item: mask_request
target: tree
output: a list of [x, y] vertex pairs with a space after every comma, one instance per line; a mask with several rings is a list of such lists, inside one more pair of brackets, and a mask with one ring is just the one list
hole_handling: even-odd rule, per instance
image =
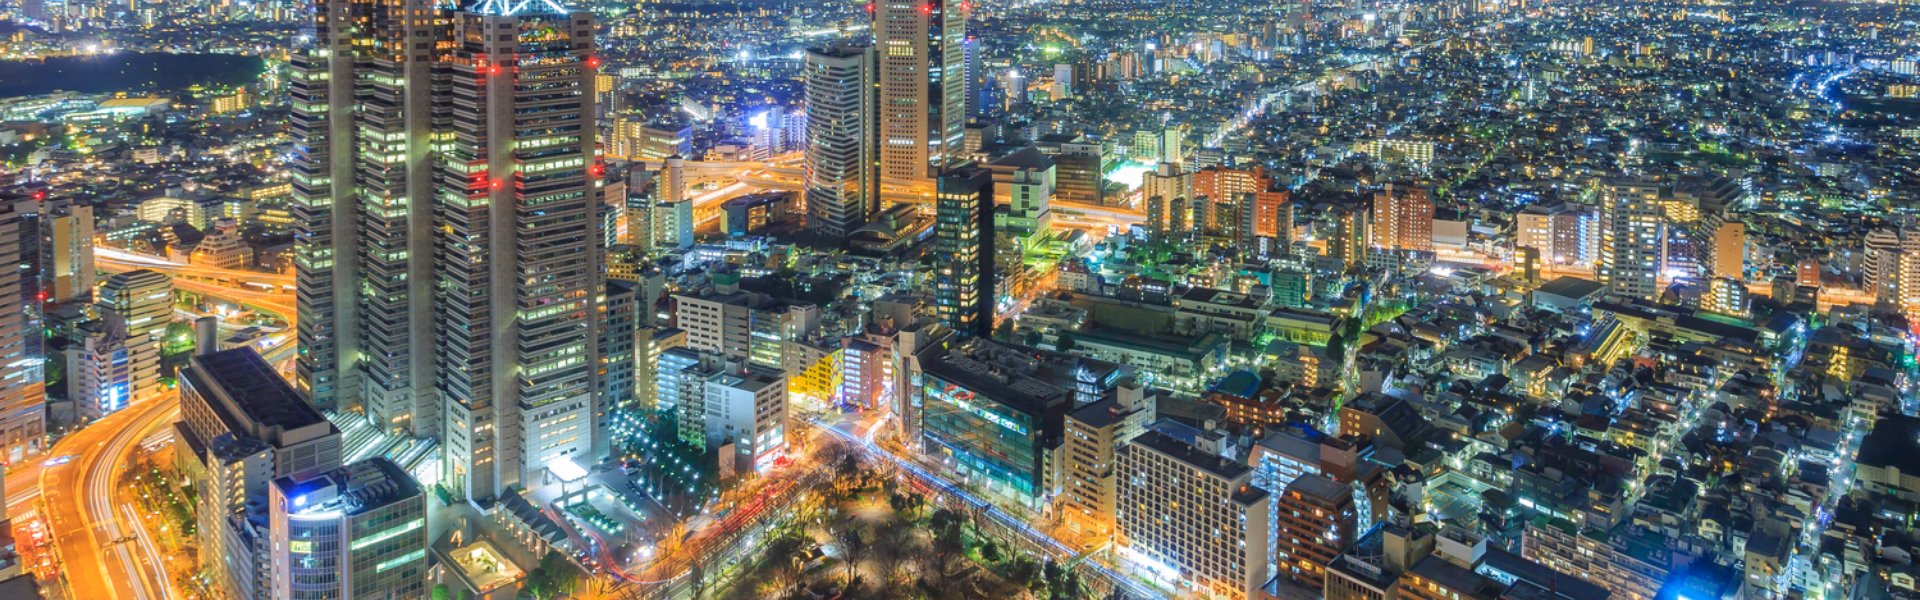
[[1060, 352], [1069, 352], [1077, 346], [1077, 342], [1071, 334], [1063, 331], [1057, 337], [1055, 344], [1056, 350]]
[[692, 600], [700, 600], [704, 595], [707, 589], [708, 582], [704, 568], [700, 564], [696, 563], [690, 567], [688, 575], [690, 578], [690, 585], [692, 592]]
[[571, 590], [581, 575], [580, 571], [559, 552], [549, 551], [542, 559], [538, 567], [526, 576], [527, 591], [536, 598], [543, 599], [556, 597]]
[[889, 584], [903, 565], [916, 554], [920, 540], [915, 536], [913, 528], [901, 523], [895, 522], [888, 525], [882, 533], [876, 556], [880, 563], [881, 571], [880, 576]]
[[847, 570], [847, 577], [849, 582], [853, 581], [855, 568], [861, 555], [865, 553], [867, 544], [860, 531], [856, 527], [849, 526], [833, 532], [836, 544], [840, 547]]

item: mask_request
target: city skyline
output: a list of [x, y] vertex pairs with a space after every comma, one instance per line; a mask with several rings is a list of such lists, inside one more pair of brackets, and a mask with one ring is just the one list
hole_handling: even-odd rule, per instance
[[652, 1], [585, 0], [0, 0], [0, 258], [17, 265], [0, 282], [0, 598], [617, 599], [1734, 600], [1920, 597], [1912, 564], [1920, 421], [1920, 6], [1898, 0], [1734, 5], [1706, 0], [1360, 0], [1185, 3], [1168, 0]]

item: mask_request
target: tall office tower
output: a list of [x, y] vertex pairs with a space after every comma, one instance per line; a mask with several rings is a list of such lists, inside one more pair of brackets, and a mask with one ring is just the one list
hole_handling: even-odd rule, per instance
[[141, 269], [111, 276], [100, 288], [98, 303], [103, 312], [112, 312], [117, 319], [116, 324], [124, 328], [132, 383], [131, 398], [134, 403], [156, 396], [160, 391], [161, 345], [173, 316], [172, 297], [173, 288], [169, 277], [154, 271]]
[[536, 487], [548, 462], [569, 458], [591, 464], [592, 396], [597, 392], [598, 306], [601, 261], [596, 237], [597, 181], [603, 171], [595, 156], [592, 89], [594, 25], [588, 12], [564, 12], [553, 2], [536, 4], [486, 0], [453, 14], [453, 39], [457, 41], [448, 58], [451, 137], [441, 152], [440, 197], [434, 216], [442, 232], [437, 247], [435, 385], [440, 394], [445, 449], [443, 483], [468, 498], [491, 498], [510, 486]]
[[1602, 198], [1606, 224], [1602, 239], [1601, 265], [1598, 274], [1614, 293], [1633, 298], [1654, 299], [1659, 295], [1659, 278], [1665, 262], [1666, 223], [1657, 185], [1651, 182], [1620, 180], [1607, 183]]
[[272, 557], [281, 553], [270, 551], [269, 483], [280, 476], [304, 477], [338, 468], [342, 461], [342, 438], [339, 429], [311, 407], [250, 347], [194, 356], [180, 374], [181, 420], [173, 425], [180, 444], [175, 456], [183, 472], [189, 473], [196, 493], [195, 515], [201, 548], [201, 565], [211, 576], [213, 586], [228, 598], [264, 598], [270, 596]]
[[358, 400], [370, 422], [381, 429], [433, 436], [436, 423], [432, 355], [436, 327], [433, 303], [437, 284], [433, 269], [436, 191], [435, 142], [441, 142], [435, 109], [449, 102], [437, 73], [436, 53], [446, 52], [441, 41], [449, 39], [444, 11], [399, 3], [371, 4], [372, 26], [361, 25], [353, 44], [353, 170], [352, 184], [354, 269], [351, 279], [335, 284], [359, 290], [353, 299], [358, 321]]
[[1371, 220], [1367, 207], [1357, 205], [1335, 206], [1334, 223], [1335, 227], [1334, 234], [1328, 241], [1328, 255], [1341, 259], [1344, 265], [1349, 269], [1365, 265], [1366, 261]]
[[97, 276], [94, 255], [93, 237], [95, 225], [92, 206], [74, 204], [63, 214], [45, 218], [49, 227], [48, 243], [46, 248], [47, 278], [51, 284], [46, 300], [57, 303], [91, 299]]
[[1433, 224], [1435, 208], [1428, 191], [1424, 188], [1387, 184], [1383, 190], [1375, 194], [1372, 202], [1371, 247], [1394, 251], [1408, 251], [1431, 252], [1433, 248]]
[[1156, 398], [1136, 384], [1120, 387], [1114, 398], [1103, 399], [1073, 410], [1067, 415], [1064, 454], [1063, 517], [1069, 530], [1087, 544], [1110, 541], [1118, 530], [1117, 517], [1121, 512], [1118, 500], [1118, 480], [1117, 459], [1120, 448], [1145, 431], [1149, 423], [1156, 415]]
[[931, 188], [931, 180], [960, 160], [959, 149], [963, 143], [966, 112], [965, 43], [970, 2], [949, 0], [887, 0], [875, 3], [873, 30], [877, 55], [879, 177], [891, 183]]
[[868, 216], [879, 210], [874, 164], [876, 146], [874, 134], [875, 98], [873, 92], [875, 52], [869, 46], [835, 45], [807, 50], [805, 70], [806, 139], [805, 160], [807, 228], [825, 239], [842, 240], [865, 223]]
[[[0, 269], [0, 444], [4, 445], [6, 463], [14, 464], [40, 452], [45, 434], [45, 383], [29, 357], [29, 337], [41, 335], [27, 327], [27, 313], [21, 291], [29, 272], [19, 269]], [[16, 265], [21, 263], [21, 238], [23, 213], [21, 203], [0, 202], [0, 264]]]
[[433, 338], [435, 277], [433, 273], [436, 146], [443, 130], [444, 73], [438, 70], [451, 41], [446, 10], [435, 5], [316, 0], [315, 46], [294, 59], [292, 131], [297, 139], [295, 198], [300, 384], [317, 407], [364, 409], [370, 421], [386, 429], [422, 435], [434, 434]]
[[269, 533], [272, 541], [271, 568], [268, 578], [273, 600], [302, 600], [322, 598], [417, 598], [427, 596], [427, 549], [429, 544], [425, 497], [419, 484], [397, 465], [382, 456], [316, 474], [282, 476], [273, 480], [266, 500], [269, 507]]
[[1117, 520], [1122, 547], [1171, 569], [1154, 575], [1176, 580], [1180, 586], [1198, 596], [1244, 600], [1261, 598], [1260, 588], [1269, 578], [1267, 532], [1270, 496], [1267, 492], [1251, 485], [1252, 468], [1220, 456], [1215, 447], [1196, 447], [1159, 431], [1147, 431], [1117, 452], [1118, 497]]
[[1747, 229], [1745, 224], [1736, 220], [1726, 220], [1721, 222], [1713, 229], [1711, 242], [1707, 246], [1711, 251], [1711, 259], [1708, 263], [1710, 276], [1717, 278], [1744, 279], [1745, 270]]
[[941, 176], [938, 181], [935, 232], [938, 261], [933, 278], [935, 313], [948, 327], [963, 333], [984, 337], [991, 337], [995, 314], [994, 284], [995, 280], [993, 238], [994, 186], [991, 174], [985, 170], [965, 168]]

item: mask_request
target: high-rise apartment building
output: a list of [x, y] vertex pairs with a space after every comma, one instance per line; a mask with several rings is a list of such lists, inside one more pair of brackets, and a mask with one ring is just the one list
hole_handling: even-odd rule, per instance
[[296, 268], [299, 290], [299, 382], [316, 407], [360, 410], [381, 429], [442, 439], [442, 483], [466, 498], [490, 498], [511, 485], [537, 486], [544, 464], [589, 453], [598, 343], [599, 252], [597, 181], [603, 172], [595, 157], [594, 28], [591, 16], [554, 4], [479, 0], [457, 9], [319, 0], [313, 50], [295, 58], [293, 131], [300, 142], [296, 164]]
[[1736, 220], [1722, 220], [1712, 231], [1710, 243], [1712, 260], [1709, 265], [1709, 277], [1743, 279], [1745, 274], [1747, 228], [1744, 223]]
[[1587, 207], [1569, 204], [1558, 204], [1549, 206], [1535, 205], [1527, 207], [1516, 215], [1516, 232], [1515, 247], [1520, 248], [1533, 248], [1539, 252], [1541, 261], [1546, 264], [1589, 267], [1597, 263], [1602, 233], [1597, 213]]
[[[43, 448], [45, 433], [45, 387], [39, 369], [30, 358], [30, 339], [41, 334], [29, 328], [22, 288], [29, 283], [30, 272], [22, 269], [0, 269], [0, 443], [7, 464], [16, 463], [40, 452]], [[22, 263], [22, 203], [0, 202], [0, 264], [17, 265]]]
[[1365, 207], [1357, 205], [1335, 206], [1333, 235], [1328, 239], [1327, 254], [1340, 260], [1349, 269], [1366, 264], [1366, 259], [1371, 221], [1369, 212]]
[[272, 552], [269, 578], [273, 600], [321, 600], [341, 598], [411, 598], [427, 596], [428, 534], [425, 497], [419, 484], [397, 465], [382, 456], [316, 474], [282, 476], [273, 480], [267, 499]]
[[659, 354], [654, 385], [659, 410], [670, 411], [676, 418], [676, 433], [679, 440], [698, 447], [706, 447], [704, 384], [707, 378], [718, 372], [717, 355], [704, 353], [689, 347], [667, 348]]
[[1666, 262], [1666, 245], [1667, 225], [1657, 182], [1636, 180], [1615, 180], [1607, 183], [1602, 191], [1603, 220], [1605, 228], [1603, 233], [1599, 278], [1617, 295], [1652, 300], [1660, 293], [1659, 280]]
[[131, 400], [137, 402], [154, 397], [160, 393], [160, 374], [161, 348], [168, 325], [172, 322], [173, 311], [171, 278], [154, 271], [141, 269], [111, 276], [100, 288], [98, 302], [101, 312], [111, 312], [115, 317], [114, 324], [124, 329], [132, 385]]
[[959, 160], [967, 111], [965, 67], [969, 2], [950, 0], [886, 0], [875, 3], [873, 31], [877, 56], [879, 177], [887, 182], [931, 189], [930, 181]]
[[1284, 189], [1276, 189], [1272, 179], [1261, 166], [1245, 169], [1211, 166], [1196, 171], [1193, 175], [1193, 195], [1210, 197], [1215, 202], [1241, 203], [1243, 195], [1253, 194], [1250, 223], [1252, 227], [1247, 237], [1279, 238], [1283, 242], [1289, 241], [1291, 222], [1281, 223], [1282, 208], [1288, 203], [1289, 194]]
[[1141, 197], [1145, 199], [1148, 230], [1156, 235], [1184, 236], [1189, 228], [1189, 201], [1195, 194], [1193, 173], [1185, 171], [1178, 163], [1163, 162], [1156, 165], [1156, 170], [1143, 176]]
[[1321, 589], [1324, 584], [1326, 568], [1347, 544], [1356, 539], [1358, 514], [1354, 507], [1352, 489], [1320, 474], [1306, 474], [1293, 479], [1276, 499], [1273, 556], [1280, 575], [1312, 589]]
[[1146, 431], [1118, 452], [1118, 494], [1116, 514], [1122, 554], [1144, 557], [1146, 564], [1164, 565], [1155, 576], [1173, 579], [1184, 589], [1206, 597], [1252, 600], [1262, 597], [1260, 589], [1269, 579], [1267, 533], [1269, 493], [1251, 485], [1252, 468], [1222, 457], [1212, 448], [1195, 447], [1159, 431]]
[[984, 337], [991, 335], [995, 314], [994, 281], [994, 183], [988, 171], [970, 168], [956, 171], [940, 176], [936, 201], [935, 246], [939, 258], [933, 277], [935, 311], [938, 317], [954, 330]]
[[1145, 431], [1150, 421], [1157, 416], [1155, 398], [1138, 386], [1122, 386], [1116, 396], [1079, 407], [1068, 414], [1063, 452], [1065, 457], [1061, 497], [1063, 516], [1068, 529], [1089, 545], [1111, 541], [1117, 530], [1118, 500], [1118, 453], [1123, 446]]
[[1370, 228], [1372, 247], [1389, 251], [1406, 251], [1429, 252], [1433, 251], [1433, 225], [1435, 208], [1429, 192], [1424, 188], [1387, 184], [1383, 190], [1376, 192], [1373, 198]]
[[877, 148], [875, 134], [875, 50], [866, 46], [835, 45], [807, 50], [805, 68], [806, 126], [805, 160], [807, 227], [824, 238], [843, 240], [879, 209], [875, 164]]

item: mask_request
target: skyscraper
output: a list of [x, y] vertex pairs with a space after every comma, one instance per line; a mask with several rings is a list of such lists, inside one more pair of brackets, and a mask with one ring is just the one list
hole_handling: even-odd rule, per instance
[[873, 28], [878, 70], [879, 115], [878, 120], [880, 177], [890, 183], [930, 187], [930, 180], [956, 161], [963, 142], [966, 111], [965, 46], [967, 42], [966, 22], [970, 7], [969, 2], [949, 0], [888, 0], [875, 3]]
[[805, 71], [806, 101], [806, 193], [807, 227], [826, 239], [843, 239], [864, 224], [868, 216], [878, 210], [878, 188], [874, 170], [875, 138], [874, 51], [870, 47], [837, 45], [807, 50]]
[[536, 473], [550, 460], [589, 453], [596, 372], [599, 281], [598, 180], [603, 170], [595, 157], [593, 19], [552, 2], [477, 0], [458, 10], [344, 0], [317, 0], [316, 47], [294, 60], [294, 133], [300, 141], [296, 186], [301, 385], [317, 408], [360, 408], [378, 428], [442, 439], [444, 483], [468, 498], [490, 498], [512, 484], [537, 485]]
[[444, 412], [445, 470], [443, 482], [473, 498], [491, 497], [510, 485], [538, 486], [536, 474], [552, 459], [583, 458], [589, 449], [597, 345], [596, 297], [601, 288], [595, 226], [597, 165], [592, 118], [593, 22], [586, 12], [561, 12], [555, 3], [528, 4], [516, 12], [499, 0], [488, 0], [453, 15], [455, 47], [450, 58], [451, 141], [441, 160], [441, 198], [436, 213], [442, 233], [436, 248], [438, 340], [434, 373]]
[[[37, 377], [38, 367], [30, 364], [28, 353], [28, 335], [39, 335], [26, 327], [27, 314], [22, 305], [21, 288], [29, 272], [18, 269], [0, 270], [0, 445], [9, 464], [41, 452], [45, 432], [45, 384]], [[21, 206], [13, 202], [0, 203], [0, 264], [18, 265], [21, 261]]]
[[991, 173], [966, 167], [939, 177], [936, 202], [935, 245], [939, 259], [934, 274], [935, 311], [941, 320], [954, 330], [984, 337], [992, 335], [994, 316], [993, 188]]

